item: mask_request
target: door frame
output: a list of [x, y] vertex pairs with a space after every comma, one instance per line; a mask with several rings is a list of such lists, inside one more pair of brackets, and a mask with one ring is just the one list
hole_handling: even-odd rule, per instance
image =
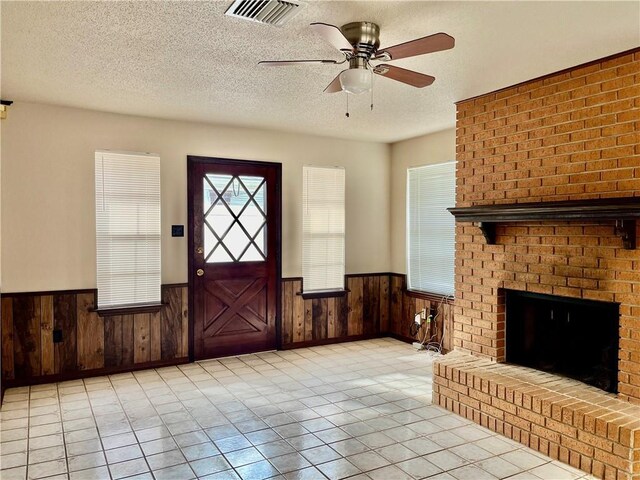
[[194, 316], [195, 310], [194, 305], [195, 299], [194, 280], [195, 270], [194, 266], [195, 246], [193, 233], [194, 225], [194, 208], [193, 189], [195, 185], [196, 178], [194, 178], [196, 166], [204, 164], [209, 165], [254, 166], [276, 168], [276, 191], [277, 197], [275, 201], [276, 255], [276, 316], [275, 320], [276, 334], [276, 349], [280, 350], [282, 346], [281, 332], [282, 286], [282, 164], [278, 162], [272, 162], [187, 155], [187, 184], [188, 206], [188, 292], [189, 362], [195, 362], [195, 320]]

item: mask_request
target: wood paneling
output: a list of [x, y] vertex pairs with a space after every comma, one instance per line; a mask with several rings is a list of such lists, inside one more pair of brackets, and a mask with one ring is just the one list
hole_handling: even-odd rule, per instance
[[294, 282], [287, 282], [282, 284], [282, 339], [283, 343], [291, 343], [293, 338], [293, 294]]
[[[182, 285], [163, 286], [163, 298], [168, 304], [156, 313], [142, 313], [108, 316], [99, 316], [95, 311], [95, 291], [80, 291], [7, 294], [2, 297], [2, 378], [8, 385], [40, 382], [51, 376], [59, 379], [89, 376], [93, 372], [108, 373], [110, 369], [120, 371], [124, 368], [134, 368], [138, 365], [151, 365], [155, 362], [165, 365], [169, 362], [183, 361], [188, 354], [188, 318], [187, 287]], [[62, 342], [53, 343], [53, 330], [61, 330]]]
[[363, 333], [366, 335], [372, 335], [380, 332], [380, 303], [381, 299], [380, 292], [380, 276], [369, 276], [363, 278]]
[[4, 296], [1, 300], [2, 334], [2, 354], [1, 358], [2, 364], [2, 378], [8, 380], [14, 379], [14, 340], [13, 317], [13, 300]]
[[327, 298], [319, 298], [311, 300], [312, 306], [312, 340], [328, 339], [328, 305]]
[[342, 297], [336, 297], [336, 315], [335, 328], [336, 332], [335, 334], [335, 338], [348, 337], [348, 316], [349, 308], [348, 299], [347, 295]]
[[53, 295], [45, 295], [41, 297], [41, 323], [40, 327], [41, 335], [41, 354], [42, 362], [41, 375], [50, 375], [56, 373], [54, 344], [53, 341], [54, 317]]
[[293, 322], [293, 342], [299, 342], [304, 340], [304, 315], [305, 309], [304, 304], [304, 300], [300, 294], [299, 296], [296, 292], [300, 292], [302, 288], [302, 281], [298, 281], [293, 283]]
[[128, 366], [134, 364], [134, 352], [135, 348], [134, 343], [134, 314], [121, 315], [122, 333], [122, 365]]
[[163, 287], [162, 292], [162, 298], [165, 305], [160, 313], [162, 318], [161, 327], [161, 354], [163, 359], [177, 358], [181, 356], [182, 350], [182, 294], [180, 290], [175, 288]]
[[344, 339], [378, 336], [386, 331], [389, 320], [390, 279], [388, 274], [372, 274], [368, 275], [349, 275], [346, 279], [347, 292], [344, 296], [303, 299], [301, 294], [302, 282], [299, 278], [283, 279], [282, 292], [283, 313], [282, 318], [282, 343], [285, 347], [324, 343]]
[[356, 276], [347, 278], [347, 289], [350, 291], [347, 293], [348, 309], [348, 335], [363, 335], [363, 277], [354, 277]]
[[364, 274], [362, 275], [348, 275], [346, 279], [347, 294], [341, 297], [316, 298], [304, 300], [300, 294], [303, 282], [299, 278], [283, 279], [282, 292], [283, 315], [282, 320], [282, 345], [286, 348], [360, 338], [366, 338], [389, 334], [407, 341], [420, 340], [424, 338], [424, 330], [420, 331], [417, 339], [410, 335], [410, 329], [415, 313], [423, 308], [439, 312], [435, 324], [431, 325], [429, 337], [433, 336], [433, 341], [440, 342], [444, 328], [446, 332], [442, 348], [447, 351], [451, 349], [451, 341], [453, 307], [451, 303], [445, 301], [440, 304], [440, 298], [407, 292], [405, 275], [396, 274]]
[[136, 315], [134, 319], [134, 363], [141, 363], [150, 361], [150, 314], [144, 314]]
[[[182, 285], [167, 285], [162, 288], [163, 307], [159, 312], [109, 316], [99, 316], [95, 311], [95, 291], [8, 294], [2, 298], [2, 377], [10, 387], [13, 382], [41, 381], [48, 376], [90, 375], [94, 372], [120, 371], [140, 365], [153, 366], [154, 362], [165, 365], [171, 362], [183, 362], [188, 355], [188, 314], [187, 287]], [[409, 341], [409, 329], [414, 313], [422, 308], [437, 308], [439, 301], [417, 297], [405, 290], [405, 275], [386, 274], [348, 275], [346, 281], [348, 293], [338, 297], [302, 299], [302, 279], [284, 279], [282, 286], [282, 345], [286, 348], [391, 334]], [[436, 322], [438, 342], [445, 328], [443, 347], [448, 351], [451, 347], [453, 306], [444, 303]], [[53, 343], [52, 328], [62, 330], [62, 343]]]
[[390, 301], [389, 294], [390, 280], [389, 276], [385, 275], [380, 277], [380, 298], [379, 302], [380, 328], [380, 332], [388, 332], [389, 330]]
[[327, 338], [336, 338], [336, 297], [326, 298], [327, 302]]
[[39, 296], [32, 297], [19, 297], [14, 299], [13, 306], [14, 350], [14, 361], [15, 375], [17, 378], [39, 376], [41, 373], [41, 357], [40, 353], [41, 337], [40, 327], [41, 305], [41, 300]]
[[313, 341], [313, 305], [312, 300], [305, 300], [304, 303], [304, 341]]
[[54, 309], [54, 329], [62, 331], [62, 341], [54, 344], [56, 373], [67, 373], [76, 370], [77, 362], [77, 295], [69, 293], [53, 295]]
[[390, 302], [390, 318], [389, 325], [390, 323], [389, 331], [399, 335], [401, 334], [401, 329], [400, 324], [403, 317], [403, 302], [404, 280], [404, 276], [396, 275], [392, 275], [390, 278], [390, 290], [389, 294]]
[[435, 321], [430, 327], [427, 338], [432, 338], [433, 342], [442, 342], [442, 350], [447, 351], [452, 349], [451, 337], [452, 333], [453, 305], [452, 300], [443, 300], [437, 296], [408, 292], [406, 288], [406, 280], [404, 275], [391, 275], [390, 282], [390, 309], [391, 315], [389, 332], [404, 339], [422, 341], [425, 337], [425, 327], [415, 336], [410, 335], [410, 328], [416, 313], [425, 308], [427, 313], [437, 314]]
[[95, 307], [94, 298], [93, 294], [84, 293], [77, 295], [76, 304], [78, 330], [77, 337], [77, 361], [79, 370], [88, 370], [104, 367], [104, 322], [96, 313], [92, 311]]
[[104, 363], [106, 367], [113, 367], [122, 365], [122, 320], [121, 316], [111, 316], [107, 317], [104, 317], [104, 332], [105, 344]]
[[[150, 323], [149, 329], [150, 341], [150, 361], [156, 361], [161, 360], [161, 312], [149, 313]], [[188, 343], [188, 334], [187, 337], [187, 345]], [[188, 347], [187, 352], [188, 354]]]

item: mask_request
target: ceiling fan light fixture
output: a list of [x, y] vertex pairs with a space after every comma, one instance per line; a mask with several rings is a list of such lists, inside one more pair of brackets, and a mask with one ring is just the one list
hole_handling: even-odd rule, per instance
[[342, 72], [339, 77], [341, 87], [343, 91], [353, 94], [360, 94], [371, 91], [372, 86], [372, 73], [369, 69], [363, 68], [352, 68]]

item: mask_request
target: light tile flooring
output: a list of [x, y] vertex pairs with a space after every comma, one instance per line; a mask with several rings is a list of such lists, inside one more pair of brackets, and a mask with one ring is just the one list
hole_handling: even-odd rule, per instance
[[431, 357], [425, 352], [416, 352], [409, 345], [390, 339], [374, 340], [205, 361], [188, 365], [7, 390], [1, 412], [1, 480], [32, 478], [113, 479], [127, 478], [146, 479], [262, 479], [266, 478], [307, 479], [430, 479], [576, 479], [584, 473], [563, 465], [431, 404]]

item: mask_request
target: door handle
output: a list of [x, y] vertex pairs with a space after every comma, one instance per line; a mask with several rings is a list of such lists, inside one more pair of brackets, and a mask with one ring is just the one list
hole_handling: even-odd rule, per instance
[[204, 274], [204, 270], [202, 269], [197, 269], [196, 271], [196, 275], [200, 277], [202, 277]]
[[202, 247], [198, 247], [196, 250], [196, 253], [199, 254], [203, 254], [203, 250], [204, 251]]

